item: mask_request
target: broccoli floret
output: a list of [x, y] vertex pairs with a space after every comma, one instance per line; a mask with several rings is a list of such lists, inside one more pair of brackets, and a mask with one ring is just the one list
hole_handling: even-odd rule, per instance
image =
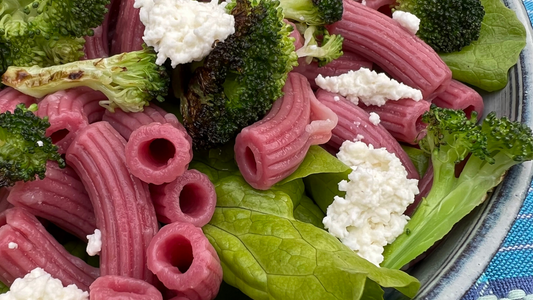
[[[342, 47], [344, 38], [339, 35], [330, 35], [328, 31], [322, 26], [317, 26], [311, 25], [305, 29], [304, 35], [305, 41], [303, 47], [302, 47], [296, 51], [298, 57], [306, 57], [306, 63], [310, 64], [312, 60], [317, 60], [319, 67], [321, 67], [338, 58], [343, 55]], [[318, 38], [321, 37], [320, 46]]]
[[200, 149], [211, 148], [229, 141], [243, 128], [257, 121], [267, 113], [275, 100], [282, 96], [282, 90], [289, 72], [298, 61], [294, 48], [294, 39], [289, 36], [291, 29], [284, 21], [278, 1], [265, 0], [253, 4], [248, 0], [237, 0], [226, 7], [235, 18], [235, 32], [222, 42], [218, 42], [212, 51], [203, 61], [203, 65], [195, 69], [189, 82], [184, 87], [184, 91], [181, 101], [181, 111], [185, 127], [193, 139], [195, 148]]
[[343, 10], [343, 0], [280, 0], [280, 5], [283, 9], [283, 13], [285, 18], [311, 25], [322, 25], [331, 24], [338, 21], [342, 18]]
[[[530, 128], [518, 122], [513, 122], [504, 117], [498, 119], [493, 112], [487, 116], [481, 125], [477, 125], [475, 115], [468, 120], [463, 112], [432, 106], [429, 112], [423, 116], [423, 121], [428, 124], [427, 134], [420, 143], [421, 147], [430, 153], [434, 171], [433, 185], [428, 195], [424, 198], [407, 224], [404, 232], [391, 244], [386, 247], [384, 254], [385, 258], [381, 266], [398, 269], [422, 253], [451, 230], [452, 226], [485, 200], [488, 192], [501, 182], [506, 171], [514, 165], [533, 159], [533, 134]], [[455, 176], [456, 165], [467, 158], [463, 169], [458, 177]]]
[[397, 0], [397, 4], [396, 9], [412, 13], [420, 19], [420, 29], [416, 34], [437, 52], [446, 53], [458, 51], [475, 41], [479, 38], [481, 27], [485, 12], [480, 0], [441, 0], [437, 1], [431, 0]]
[[144, 48], [143, 50], [128, 52], [105, 58], [72, 62], [67, 64], [50, 66], [42, 68], [37, 66], [29, 67], [20, 67], [10, 66], [2, 77], [2, 83], [30, 96], [40, 98], [57, 91], [75, 87], [84, 86], [100, 91], [107, 96], [109, 100], [101, 101], [101, 105], [112, 111], [117, 107], [126, 112], [140, 112], [153, 98], [163, 102], [168, 90], [169, 78], [165, 68], [156, 64], [156, 55], [153, 49]]
[[36, 116], [33, 112], [37, 110], [37, 106], [35, 103], [28, 108], [21, 104], [16, 107], [13, 113], [9, 112], [0, 113], [0, 187], [10, 186], [14, 185], [17, 181], [31, 181], [37, 178], [44, 179], [45, 175], [47, 161], [57, 161], [60, 167], [65, 167], [65, 162], [58, 152], [58, 148], [53, 144], [51, 139], [45, 136], [46, 129], [50, 126], [46, 117], [42, 119]]
[[[31, 65], [49, 66], [60, 63], [65, 63], [79, 60], [83, 55], [83, 48], [85, 40], [81, 37], [94, 34], [92, 28], [99, 26], [102, 22], [107, 11], [105, 7], [110, 1], [108, 0], [4, 0], [0, 4], [0, 48], [2, 48], [2, 65], [33, 66]], [[5, 66], [0, 71], [5, 71]]]

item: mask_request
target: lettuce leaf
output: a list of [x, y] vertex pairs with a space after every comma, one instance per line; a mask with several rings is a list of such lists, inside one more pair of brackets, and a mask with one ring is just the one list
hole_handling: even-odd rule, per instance
[[324, 212], [314, 203], [312, 199], [304, 195], [303, 196], [299, 204], [299, 205], [294, 208], [293, 215], [295, 219], [304, 222], [309, 223], [319, 228], [324, 229], [324, 226], [322, 221], [325, 216]]
[[9, 291], [9, 287], [4, 284], [1, 281], [0, 284], [0, 294], [7, 293]]
[[[222, 160], [210, 159], [201, 159], [191, 162], [190, 166], [207, 174], [214, 183], [217, 194], [217, 207], [211, 222], [203, 227], [203, 231], [218, 253], [224, 272], [224, 282], [236, 287], [253, 299], [383, 299], [383, 291], [380, 286], [395, 288], [409, 297], [414, 297], [421, 283], [402, 271], [380, 268], [360, 257], [327, 232], [311, 224], [296, 220], [293, 214], [295, 204], [290, 195], [295, 195], [302, 185], [302, 181], [297, 178], [266, 191], [256, 190], [246, 183], [243, 177], [226, 164], [230, 161], [219, 157]], [[300, 196], [302, 204], [309, 200]], [[207, 156], [212, 158], [218, 155], [212, 153]], [[223, 153], [217, 150], [212, 150], [216, 153]]]
[[485, 16], [483, 20], [479, 39], [458, 52], [449, 53], [440, 55], [443, 60], [450, 68], [453, 74], [453, 78], [480, 88], [490, 92], [504, 88], [507, 84], [508, 78], [508, 70], [517, 63], [520, 52], [526, 46], [526, 31], [523, 24], [519, 21], [514, 11], [510, 10], [503, 4], [501, 0], [481, 0], [486, 12]]

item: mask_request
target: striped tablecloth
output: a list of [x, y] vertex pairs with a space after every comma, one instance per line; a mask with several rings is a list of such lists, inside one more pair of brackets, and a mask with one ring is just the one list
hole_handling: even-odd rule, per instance
[[[516, 299], [533, 300], [533, 183], [529, 189], [528, 194], [506, 238], [484, 272], [477, 281], [465, 295], [462, 300], [493, 300]], [[527, 12], [530, 20], [533, 24], [533, 0], [523, 0]]]

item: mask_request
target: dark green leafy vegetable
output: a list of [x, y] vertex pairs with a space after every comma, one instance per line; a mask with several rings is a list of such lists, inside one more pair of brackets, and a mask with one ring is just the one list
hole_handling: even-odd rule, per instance
[[439, 55], [450, 68], [453, 74], [453, 78], [480, 88], [490, 92], [504, 88], [507, 84], [508, 78], [508, 70], [516, 64], [520, 53], [526, 44], [526, 31], [523, 24], [519, 21], [515, 13], [509, 9], [499, 0], [481, 0], [486, 12], [481, 28], [479, 39], [468, 46], [464, 47], [461, 51]]
[[[293, 201], [290, 195], [294, 194], [292, 186], [285, 192], [286, 185], [293, 185], [301, 180], [294, 180], [266, 191], [256, 190], [249, 186], [238, 172], [233, 173], [227, 166], [228, 160], [221, 162], [222, 168], [213, 158], [223, 153], [213, 149], [211, 157], [202, 161], [212, 161], [210, 166], [198, 161], [192, 161], [191, 167], [206, 173], [214, 183], [217, 191], [217, 207], [213, 218], [209, 224], [203, 227], [204, 232], [219, 254], [224, 271], [224, 281], [235, 286], [252, 298], [257, 299], [382, 299], [383, 292], [380, 286], [393, 287], [410, 297], [415, 295], [419, 285], [416, 279], [400, 271], [379, 268], [360, 257], [327, 232], [312, 225], [293, 219]], [[306, 202], [305, 196], [301, 201]]]

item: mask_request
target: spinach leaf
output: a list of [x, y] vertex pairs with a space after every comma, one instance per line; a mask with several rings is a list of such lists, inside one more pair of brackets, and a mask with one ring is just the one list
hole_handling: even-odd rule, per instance
[[439, 55], [450, 68], [455, 79], [475, 86], [490, 92], [505, 88], [508, 78], [508, 70], [517, 63], [518, 57], [521, 51], [526, 46], [526, 32], [524, 26], [518, 19], [515, 13], [504, 5], [501, 0], [481, 0], [486, 12], [485, 16], [483, 20], [479, 39], [458, 52], [443, 54]]

